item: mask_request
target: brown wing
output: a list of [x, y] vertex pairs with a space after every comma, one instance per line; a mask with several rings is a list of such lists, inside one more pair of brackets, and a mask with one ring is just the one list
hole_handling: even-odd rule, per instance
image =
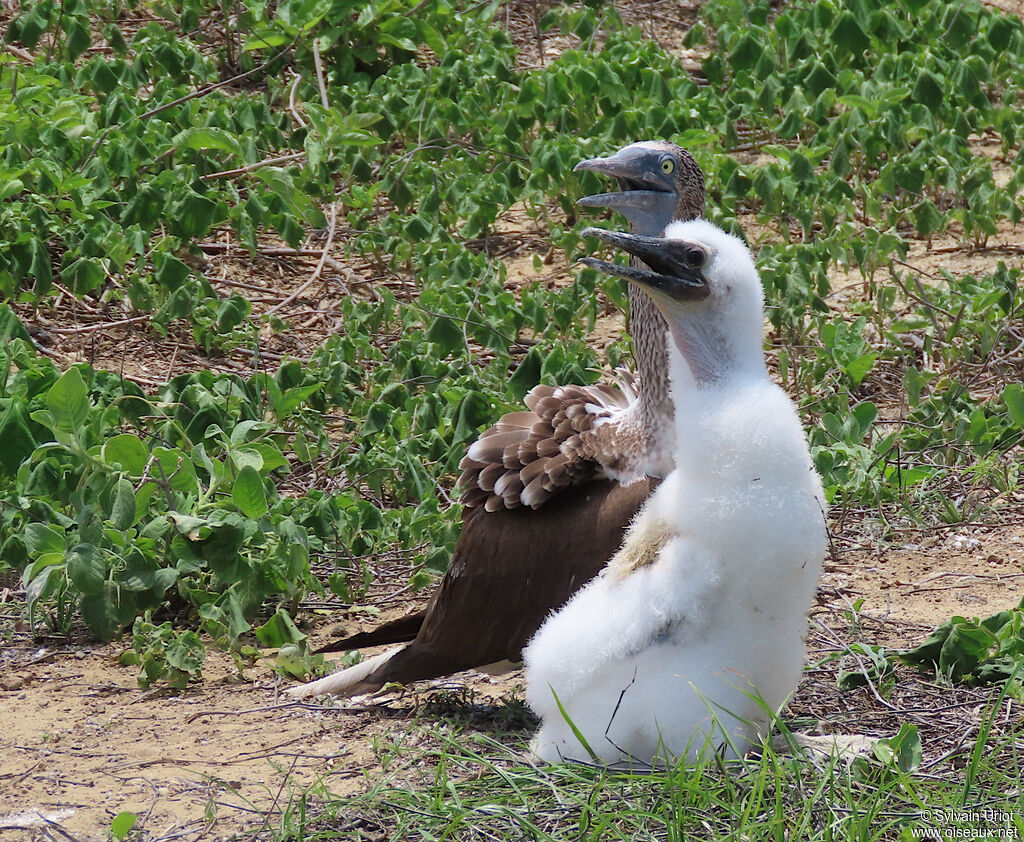
[[643, 480], [625, 487], [611, 481], [597, 481], [563, 492], [537, 511], [522, 509], [487, 512], [482, 506], [466, 510], [461, 534], [450, 567], [428, 605], [422, 625], [414, 641], [380, 666], [367, 680], [367, 686], [429, 679], [505, 660], [519, 661], [522, 649], [550, 613], [565, 603], [575, 592], [598, 573], [619, 548], [628, 525], [656, 485], [657, 480]]
[[536, 509], [564, 488], [582, 484], [599, 476], [603, 467], [602, 452], [607, 451], [611, 460], [623, 460], [622, 442], [615, 443], [615, 422], [636, 398], [632, 375], [620, 371], [620, 387], [597, 384], [590, 386], [535, 386], [524, 399], [529, 410], [506, 414], [471, 446], [460, 463], [461, 475], [459, 483], [463, 490], [462, 501], [468, 507], [482, 506], [490, 512], [527, 506]]

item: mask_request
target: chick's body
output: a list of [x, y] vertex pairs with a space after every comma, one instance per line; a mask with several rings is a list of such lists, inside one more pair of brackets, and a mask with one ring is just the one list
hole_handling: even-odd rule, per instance
[[604, 572], [545, 622], [525, 651], [529, 703], [544, 721], [532, 747], [546, 762], [590, 757], [573, 732], [577, 728], [593, 753], [605, 762], [696, 759], [706, 751], [744, 752], [797, 685], [803, 661], [806, 617], [819, 576], [826, 543], [822, 489], [811, 462], [802, 428], [791, 401], [768, 377], [762, 365], [730, 365], [712, 382], [695, 387], [681, 353], [673, 352], [673, 389], [686, 394], [676, 399], [677, 466], [634, 520], [622, 548]]

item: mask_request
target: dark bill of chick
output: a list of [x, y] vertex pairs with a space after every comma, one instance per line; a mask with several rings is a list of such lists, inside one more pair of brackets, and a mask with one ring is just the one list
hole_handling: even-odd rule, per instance
[[531, 747], [543, 761], [591, 760], [642, 767], [667, 762], [694, 762], [711, 753], [738, 757], [767, 734], [772, 718], [796, 687], [803, 667], [806, 618], [820, 575], [826, 544], [823, 492], [793, 402], [768, 376], [762, 345], [763, 291], [751, 254], [742, 242], [704, 219], [670, 224], [663, 239], [595, 230], [587, 232], [639, 259], [647, 266], [624, 266], [587, 257], [586, 264], [643, 288], [657, 304], [669, 327], [669, 364], [675, 413], [675, 468], [646, 502], [607, 568], [545, 622], [524, 651], [529, 703], [543, 721]]

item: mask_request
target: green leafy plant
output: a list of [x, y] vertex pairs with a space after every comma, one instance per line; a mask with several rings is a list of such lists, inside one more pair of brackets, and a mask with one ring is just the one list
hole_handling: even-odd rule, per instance
[[872, 754], [871, 758], [857, 757], [853, 763], [853, 773], [861, 780], [877, 783], [885, 779], [910, 775], [921, 765], [923, 757], [923, 748], [921, 739], [916, 725], [904, 723], [895, 736], [878, 740], [872, 745]]
[[[1024, 600], [1021, 605], [1009, 610], [999, 612], [983, 619], [972, 619], [956, 616], [938, 626], [919, 646], [901, 651], [898, 656], [906, 663], [936, 672], [953, 680], [971, 684], [980, 684], [1004, 682], [1019, 673], [1024, 655]], [[1021, 692], [1019, 685], [1009, 692], [1015, 697], [1019, 697]]]
[[[11, 305], [0, 306], [0, 564], [21, 574], [33, 617], [67, 630], [79, 615], [96, 636], [112, 639], [145, 613], [204, 631], [243, 664], [255, 656], [253, 625], [283, 624], [308, 593], [324, 589], [346, 603], [359, 599], [374, 577], [368, 559], [385, 552], [402, 559], [416, 588], [445, 568], [460, 527], [450, 491], [465, 445], [539, 382], [592, 382], [631, 353], [627, 337], [595, 352], [587, 337], [606, 305], [623, 305], [623, 289], [585, 269], [571, 285], [552, 284], [542, 275], [558, 249], [575, 256], [583, 224], [575, 199], [608, 187], [593, 174], [572, 175], [574, 163], [640, 138], [669, 137], [692, 149], [708, 178], [709, 219], [752, 236], [771, 320], [770, 346], [785, 386], [800, 397], [815, 460], [838, 518], [860, 506], [926, 523], [984, 515], [990, 484], [1015, 489], [1024, 420], [1024, 397], [1008, 363], [1019, 343], [1020, 270], [1008, 264], [984, 276], [924, 275], [909, 258], [911, 241], [957, 236], [965, 246], [984, 247], [1001, 221], [1021, 218], [1021, 21], [975, 3], [802, 0], [784, 7], [710, 0], [686, 40], [710, 44], [699, 85], [677, 60], [603, 3], [552, 7], [536, 19], [539, 39], [556, 30], [568, 48], [539, 64], [521, 59], [493, 4], [304, 0], [231, 9], [203, 0], [182, 0], [147, 9], [158, 19], [129, 35], [121, 31], [119, 3], [27, 1], [7, 25], [5, 41], [34, 57], [0, 54], [0, 292]], [[305, 360], [283, 360], [274, 374], [182, 374], [148, 393], [118, 376], [79, 363], [63, 371], [36, 350], [14, 313], [70, 299], [147, 316], [157, 332], [186, 324], [197, 346], [210, 353], [255, 343], [263, 326], [243, 295], [217, 293], [198, 254], [222, 235], [254, 253], [270, 237], [294, 246], [325, 225], [375, 280], [339, 302], [335, 334]], [[504, 218], [514, 206], [536, 226], [535, 283], [509, 283]], [[1004, 160], [972, 154], [972, 138], [990, 138]], [[214, 17], [220, 39], [183, 37]], [[854, 293], [832, 287], [846, 272], [855, 273]], [[980, 369], [1004, 380], [978, 389]], [[265, 326], [293, 329], [277, 312]], [[284, 647], [303, 645], [275, 626]]]
[[141, 670], [138, 680], [141, 687], [146, 688], [157, 682], [165, 683], [172, 688], [183, 689], [191, 679], [199, 677], [205, 657], [205, 649], [202, 641], [194, 631], [188, 630], [176, 632], [169, 621], [157, 626], [148, 619], [139, 617], [135, 622], [133, 629], [132, 649], [122, 653], [121, 664], [140, 666]]

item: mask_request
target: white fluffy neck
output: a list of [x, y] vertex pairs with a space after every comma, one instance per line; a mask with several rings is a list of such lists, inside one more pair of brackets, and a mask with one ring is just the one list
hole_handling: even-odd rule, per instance
[[679, 394], [679, 389], [728, 389], [733, 381], [767, 376], [762, 346], [760, 321], [750, 319], [728, 322], [708, 312], [670, 325], [668, 343], [674, 396]]
[[[675, 399], [675, 466], [685, 471], [699, 464], [705, 465], [718, 462], [716, 452], [724, 446], [731, 449], [737, 444], [721, 436], [716, 420], [722, 413], [730, 414], [735, 403], [742, 400], [756, 384], [772, 385], [760, 345], [753, 349], [747, 348], [741, 357], [736, 348], [721, 344], [713, 331], [702, 332], [688, 328], [685, 337], [669, 343], [669, 357], [672, 392]], [[680, 345], [688, 351], [685, 358], [680, 349]], [[758, 419], [750, 419], [750, 423], [757, 424]]]

